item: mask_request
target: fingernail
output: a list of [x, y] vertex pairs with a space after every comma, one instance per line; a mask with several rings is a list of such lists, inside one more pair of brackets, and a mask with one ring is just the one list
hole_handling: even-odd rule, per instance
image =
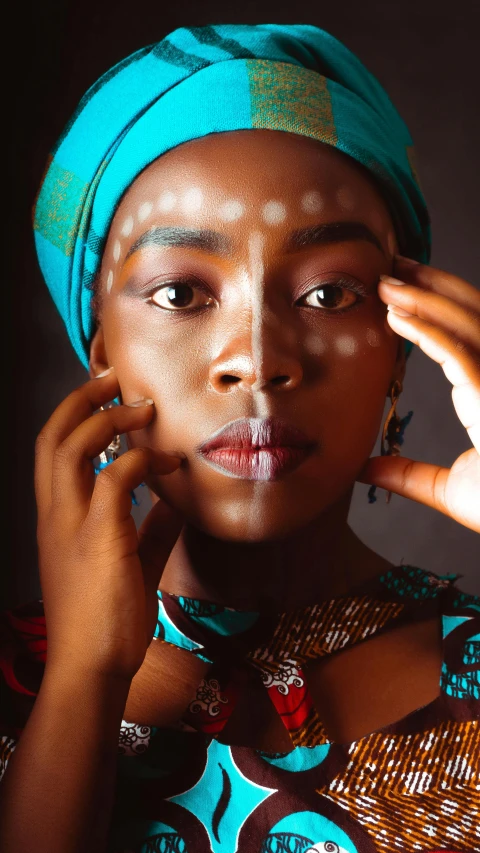
[[394, 305], [388, 305], [387, 307], [390, 312], [397, 315], [406, 317], [410, 317], [413, 315], [409, 312], [405, 311], [405, 310]]
[[114, 369], [114, 367], [112, 366], [107, 369], [94, 377], [93, 378], [97, 379], [102, 378], [110, 374], [111, 374]]
[[153, 399], [147, 398], [143, 398], [141, 399], [130, 403], [124, 404], [130, 407], [141, 407], [150, 406], [154, 403]]
[[396, 260], [398, 260], [407, 264], [415, 265], [419, 265], [419, 262], [413, 259], [412, 259], [398, 254], [394, 256]]
[[405, 282], [400, 280], [399, 278], [393, 278], [393, 276], [389, 275], [381, 275], [380, 277], [380, 281], [384, 281], [386, 285], [387, 284], [405, 284]]

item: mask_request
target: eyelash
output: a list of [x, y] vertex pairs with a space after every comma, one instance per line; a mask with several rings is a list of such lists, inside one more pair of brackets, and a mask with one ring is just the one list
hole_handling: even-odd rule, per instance
[[[211, 306], [207, 305], [181, 309], [168, 309], [153, 302], [153, 296], [161, 290], [172, 286], [185, 285], [190, 287], [194, 290], [199, 290], [208, 297], [212, 297], [209, 289], [199, 279], [183, 278], [178, 278], [164, 283], [160, 286], [155, 286], [151, 288], [148, 294], [147, 302], [162, 311], [165, 311], [171, 314], [192, 314], [200, 312]], [[337, 315], [343, 314], [349, 311], [364, 300], [369, 295], [365, 287], [346, 278], [340, 278], [333, 281], [326, 281], [310, 289], [295, 301], [297, 303], [323, 287], [332, 287], [349, 290], [357, 295], [358, 299], [351, 305], [345, 308], [335, 309], [323, 309], [325, 312]], [[317, 307], [307, 305], [302, 307], [314, 310], [321, 310], [321, 306]]]

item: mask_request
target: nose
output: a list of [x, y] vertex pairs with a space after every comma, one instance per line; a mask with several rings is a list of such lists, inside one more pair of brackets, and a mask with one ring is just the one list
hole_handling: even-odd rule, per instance
[[209, 379], [211, 386], [219, 393], [230, 392], [234, 386], [250, 391], [269, 390], [286, 391], [295, 389], [302, 382], [303, 374], [296, 334], [287, 323], [283, 323], [269, 310], [258, 324], [253, 325], [251, 320], [247, 322], [244, 317], [240, 328], [232, 323], [224, 337], [218, 353], [210, 364]]

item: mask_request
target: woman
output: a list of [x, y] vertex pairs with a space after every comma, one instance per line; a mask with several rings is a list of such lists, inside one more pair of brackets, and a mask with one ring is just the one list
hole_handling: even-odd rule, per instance
[[[49, 164], [36, 205], [35, 230], [40, 264], [75, 348], [92, 377], [59, 405], [39, 437], [36, 470], [40, 568], [48, 648], [47, 663], [42, 603], [5, 614], [3, 850], [110, 851], [467, 851], [480, 848], [478, 832], [478, 600], [456, 589], [454, 574], [443, 578], [413, 566], [394, 566], [360, 542], [346, 521], [355, 480], [384, 488], [432, 507], [479, 531], [479, 294], [468, 282], [429, 266], [429, 219], [415, 173], [409, 132], [377, 82], [345, 47], [316, 27], [263, 25], [182, 29], [120, 63], [87, 93]], [[412, 343], [440, 364], [452, 384], [455, 408], [474, 445], [447, 470], [399, 457], [406, 420], [395, 412]], [[132, 489], [145, 482], [155, 504], [138, 534], [130, 513]], [[382, 457], [368, 460], [381, 424], [386, 395], [392, 403], [384, 427]], [[127, 435], [129, 449], [116, 459], [120, 434]]]

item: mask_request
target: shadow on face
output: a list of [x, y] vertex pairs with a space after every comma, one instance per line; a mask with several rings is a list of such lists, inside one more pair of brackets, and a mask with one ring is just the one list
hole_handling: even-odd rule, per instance
[[[158, 450], [182, 450], [187, 459], [175, 474], [150, 480], [149, 485], [156, 494], [180, 509], [191, 523], [213, 536], [232, 541], [275, 541], [307, 524], [347, 494], [374, 445], [391, 381], [404, 375], [403, 343], [388, 328], [385, 306], [376, 294], [379, 274], [390, 272], [397, 243], [389, 211], [376, 185], [361, 166], [337, 150], [307, 138], [276, 131], [256, 130], [214, 134], [179, 146], [156, 160], [133, 182], [116, 211], [105, 249], [98, 286], [99, 326], [91, 348], [91, 365], [94, 372], [114, 364], [125, 403], [144, 397], [153, 397], [157, 414], [148, 428], [128, 436], [130, 446], [147, 445]], [[207, 454], [200, 447], [226, 425], [241, 419], [235, 430]]]

